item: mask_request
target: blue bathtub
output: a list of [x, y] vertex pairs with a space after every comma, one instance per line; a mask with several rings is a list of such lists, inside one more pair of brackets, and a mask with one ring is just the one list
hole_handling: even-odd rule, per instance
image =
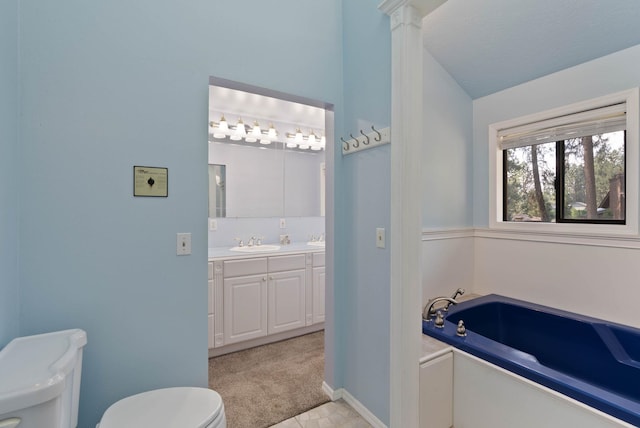
[[[423, 333], [526, 378], [543, 385], [636, 426], [640, 426], [640, 330], [609, 322], [498, 295], [488, 295], [452, 306], [446, 314], [444, 329], [436, 328], [433, 322], [423, 321]], [[456, 336], [457, 322], [462, 319], [466, 327], [467, 337]]]

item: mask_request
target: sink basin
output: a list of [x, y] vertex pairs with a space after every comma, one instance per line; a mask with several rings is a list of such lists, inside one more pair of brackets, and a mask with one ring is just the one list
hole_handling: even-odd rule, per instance
[[263, 252], [267, 252], [276, 251], [280, 249], [280, 245], [255, 245], [253, 246], [245, 246], [239, 247], [237, 246], [230, 249], [232, 251], [243, 252], [248, 253]]
[[325, 247], [325, 241], [311, 241], [307, 242], [307, 245], [321, 247]]

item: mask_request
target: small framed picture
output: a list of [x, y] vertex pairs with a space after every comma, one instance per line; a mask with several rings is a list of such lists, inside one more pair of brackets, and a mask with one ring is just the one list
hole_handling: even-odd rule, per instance
[[156, 197], [168, 197], [168, 168], [159, 167], [133, 166], [134, 182], [133, 196]]

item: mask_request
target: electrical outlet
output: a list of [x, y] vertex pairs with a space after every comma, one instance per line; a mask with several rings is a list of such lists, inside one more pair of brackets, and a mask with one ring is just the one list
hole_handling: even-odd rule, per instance
[[209, 219], [209, 230], [212, 231], [216, 231], [217, 229], [217, 220], [215, 219]]
[[177, 246], [176, 250], [178, 255], [191, 255], [191, 233], [177, 233]]
[[279, 225], [280, 229], [285, 229], [286, 227], [286, 222], [285, 218], [280, 218], [280, 222]]
[[385, 248], [385, 229], [383, 228], [376, 228], [376, 247], [379, 248]]

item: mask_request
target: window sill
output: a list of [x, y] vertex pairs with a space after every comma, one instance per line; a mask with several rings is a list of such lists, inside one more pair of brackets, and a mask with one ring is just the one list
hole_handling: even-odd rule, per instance
[[[584, 231], [586, 225], [526, 224], [511, 225], [503, 223], [498, 226], [475, 230], [474, 237], [501, 239], [552, 243], [582, 245], [640, 249], [640, 236], [630, 226], [596, 225], [588, 225], [588, 231]], [[619, 228], [616, 233], [612, 233], [614, 227], [625, 228], [624, 232]], [[578, 226], [573, 228], [565, 226]]]

